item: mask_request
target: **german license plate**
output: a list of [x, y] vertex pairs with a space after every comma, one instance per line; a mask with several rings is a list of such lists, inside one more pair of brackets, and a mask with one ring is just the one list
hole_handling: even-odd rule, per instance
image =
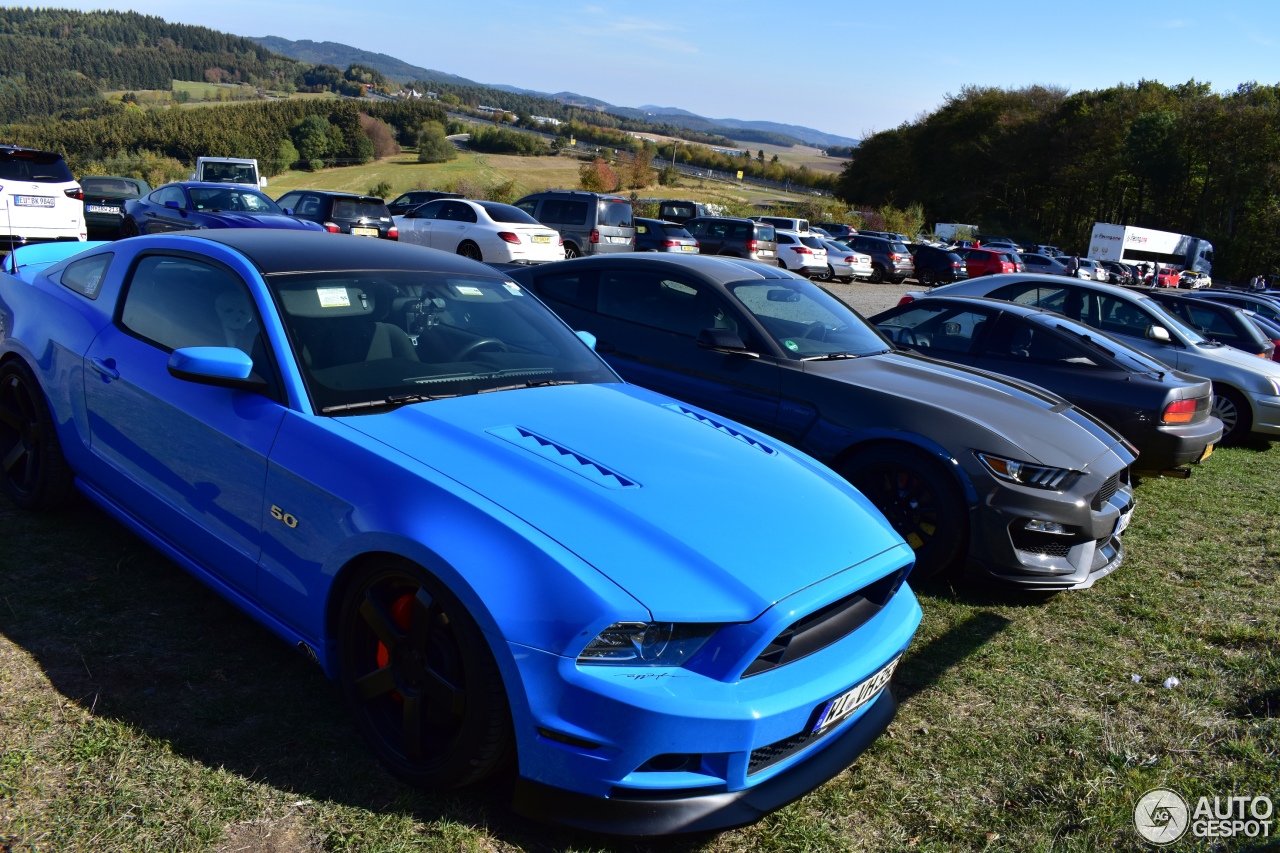
[[54, 197], [48, 197], [21, 195], [15, 195], [14, 198], [16, 206], [51, 208], [55, 207], [56, 201]]
[[1210, 457], [1214, 450], [1214, 444], [1211, 443], [1206, 446], [1205, 450], [1200, 458], [1200, 462]]
[[762, 250], [757, 253], [761, 257], [773, 257], [774, 253], [772, 250]]
[[362, 236], [375, 237], [379, 236], [379, 232], [377, 228], [359, 227], [352, 227], [351, 234], [358, 236]]
[[817, 720], [811, 729], [811, 735], [825, 731], [849, 717], [859, 709], [877, 696], [889, 682], [900, 660], [899, 655], [873, 675], [844, 693], [830, 700], [818, 709]]
[[118, 214], [121, 212], [121, 208], [117, 206], [101, 205], [96, 205], [90, 204], [85, 207], [86, 212], [90, 213], [113, 214]]
[[549, 244], [552, 238], [548, 235], [540, 235], [536, 234], [531, 237], [533, 243], [540, 244]]
[[682, 245], [680, 249], [683, 252], [694, 252], [698, 251], [698, 247], [691, 245]]
[[1115, 531], [1113, 535], [1118, 536], [1126, 530], [1130, 523], [1133, 512], [1132, 508], [1121, 515], [1117, 522]]

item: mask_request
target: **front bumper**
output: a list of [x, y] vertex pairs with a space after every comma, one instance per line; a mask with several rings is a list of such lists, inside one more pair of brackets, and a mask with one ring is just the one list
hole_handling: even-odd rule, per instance
[[1280, 397], [1249, 394], [1253, 419], [1251, 432], [1267, 435], [1280, 435]]

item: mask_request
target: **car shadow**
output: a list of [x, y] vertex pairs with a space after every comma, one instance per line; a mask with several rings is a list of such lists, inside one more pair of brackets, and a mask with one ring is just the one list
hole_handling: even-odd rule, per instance
[[1011, 625], [1013, 621], [994, 612], [982, 611], [955, 625], [920, 646], [912, 646], [894, 675], [894, 695], [899, 703], [904, 703], [933, 685], [967, 658]]

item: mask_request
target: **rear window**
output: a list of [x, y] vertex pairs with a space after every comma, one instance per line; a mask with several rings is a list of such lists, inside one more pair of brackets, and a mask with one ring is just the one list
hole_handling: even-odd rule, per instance
[[61, 155], [49, 152], [0, 150], [0, 180], [11, 180], [41, 183], [67, 183], [75, 180], [70, 170]]
[[660, 207], [660, 215], [665, 218], [689, 219], [696, 216], [696, 210], [692, 204], [669, 203], [663, 203]]
[[123, 194], [131, 196], [139, 196], [139, 187], [131, 181], [115, 178], [85, 178], [80, 181], [82, 189], [87, 193], [100, 193]]
[[535, 225], [541, 224], [531, 216], [515, 206], [496, 202], [477, 202], [486, 212], [493, 221], [501, 223]]
[[910, 254], [905, 244], [900, 242], [890, 243], [890, 250], [897, 253], [906, 254]]
[[691, 238], [692, 236], [683, 226], [677, 225], [662, 225], [660, 227], [664, 235], [671, 238], [680, 239]]
[[631, 227], [633, 212], [629, 202], [618, 200], [608, 200], [602, 199], [599, 203], [599, 214], [598, 225], [605, 227]]
[[384, 204], [372, 202], [335, 199], [333, 206], [332, 216], [341, 219], [379, 219], [390, 218], [391, 214]]
[[755, 228], [755, 239], [770, 242], [777, 242], [775, 227], [768, 225], [757, 225]]
[[802, 236], [799, 241], [806, 246], [813, 249], [826, 249], [826, 247], [822, 240], [816, 237]]

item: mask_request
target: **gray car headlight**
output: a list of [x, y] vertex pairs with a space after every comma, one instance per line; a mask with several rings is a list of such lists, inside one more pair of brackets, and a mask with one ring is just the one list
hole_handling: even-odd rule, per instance
[[1069, 487], [1079, 474], [1071, 469], [1046, 466], [1023, 462], [976, 451], [977, 457], [992, 474], [1000, 479], [1021, 485], [1058, 491]]
[[719, 626], [712, 624], [690, 623], [656, 623], [618, 622], [601, 631], [577, 657], [578, 664], [641, 666], [682, 666], [709, 638]]

